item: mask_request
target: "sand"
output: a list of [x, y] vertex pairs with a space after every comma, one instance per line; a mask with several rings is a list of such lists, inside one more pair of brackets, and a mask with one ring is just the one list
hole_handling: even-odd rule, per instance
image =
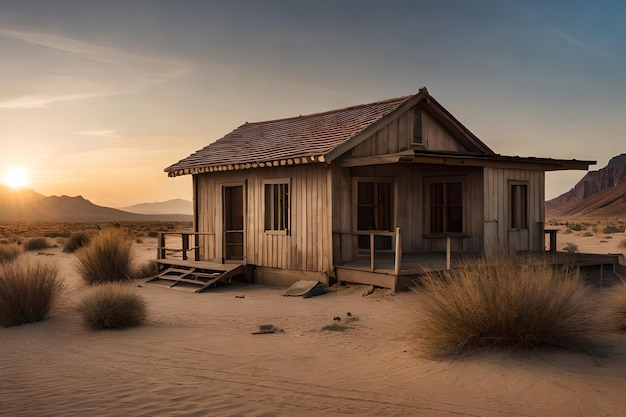
[[[38, 323], [0, 330], [0, 416], [419, 416], [623, 416], [626, 412], [626, 336], [617, 336], [605, 357], [593, 357], [580, 353], [545, 351], [526, 354], [489, 353], [448, 361], [433, 361], [418, 357], [412, 346], [415, 296], [407, 291], [393, 295], [383, 289], [363, 298], [364, 287], [352, 285], [335, 289], [324, 295], [307, 299], [281, 296], [284, 289], [244, 284], [222, 286], [201, 294], [170, 290], [136, 281], [137, 290], [149, 303], [149, 318], [143, 326], [120, 331], [89, 331], [72, 308], [87, 288], [73, 268], [74, 257], [57, 248], [44, 251], [46, 258], [58, 262], [68, 285], [55, 315]], [[153, 258], [155, 243], [149, 240], [135, 247], [140, 259]], [[344, 331], [321, 330], [337, 316], [349, 328]], [[272, 334], [252, 335], [264, 323], [285, 330]], [[347, 323], [347, 312], [357, 319]]]

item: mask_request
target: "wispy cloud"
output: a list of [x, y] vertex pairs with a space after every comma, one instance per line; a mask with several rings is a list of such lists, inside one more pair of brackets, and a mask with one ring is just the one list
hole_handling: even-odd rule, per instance
[[189, 72], [189, 66], [173, 59], [133, 54], [117, 49], [97, 45], [53, 34], [18, 30], [0, 29], [0, 36], [5, 42], [10, 41], [26, 43], [27, 48], [21, 47], [19, 55], [8, 52], [11, 48], [1, 48], [6, 52], [0, 52], [0, 59], [11, 64], [0, 69], [0, 75], [6, 79], [12, 79], [12, 88], [0, 93], [0, 108], [36, 108], [48, 107], [56, 102], [81, 99], [100, 96], [130, 93], [160, 83], [183, 76]]
[[92, 136], [115, 138], [119, 137], [119, 136], [116, 131], [112, 130], [84, 130], [86, 131], [82, 131], [76, 132], [81, 135]]
[[589, 54], [593, 55], [598, 58], [608, 61], [613, 61], [614, 57], [602, 50], [586, 42], [581, 40], [562, 29], [558, 27], [553, 26], [549, 26], [545, 28], [548, 32], [554, 35], [561, 40], [572, 46]]

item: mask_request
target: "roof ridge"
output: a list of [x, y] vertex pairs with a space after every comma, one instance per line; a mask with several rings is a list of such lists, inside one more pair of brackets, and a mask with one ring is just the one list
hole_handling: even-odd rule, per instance
[[415, 95], [407, 95], [398, 97], [381, 100], [363, 104], [353, 105], [341, 108], [321, 112], [302, 115], [286, 117], [277, 119], [260, 121], [254, 122], [246, 122], [240, 126], [260, 125], [291, 120], [296, 120], [306, 118], [310, 118], [316, 116], [321, 116], [330, 114], [335, 113], [344, 112], [350, 110], [374, 105], [385, 104], [397, 101], [403, 101], [409, 99]]

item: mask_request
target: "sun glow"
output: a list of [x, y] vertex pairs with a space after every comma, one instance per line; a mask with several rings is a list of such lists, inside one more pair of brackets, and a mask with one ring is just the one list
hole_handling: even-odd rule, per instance
[[13, 167], [6, 169], [5, 174], [3, 178], [3, 184], [11, 188], [16, 189], [20, 189], [28, 186], [28, 175], [26, 169], [19, 167]]

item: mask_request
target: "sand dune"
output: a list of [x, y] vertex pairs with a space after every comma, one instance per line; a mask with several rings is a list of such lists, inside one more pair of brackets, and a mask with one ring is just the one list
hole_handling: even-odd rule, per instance
[[[0, 330], [0, 416], [448, 416], [623, 416], [626, 405], [626, 337], [618, 335], [607, 356], [598, 358], [567, 352], [543, 352], [524, 355], [492, 353], [447, 362], [429, 361], [416, 356], [411, 343], [414, 319], [412, 293], [389, 294], [381, 289], [364, 298], [360, 286], [343, 287], [310, 299], [280, 297], [282, 289], [240, 284], [220, 287], [200, 295], [141, 284], [136, 290], [150, 302], [149, 322], [138, 328], [119, 331], [94, 332], [85, 329], [78, 314], [71, 308], [86, 288], [72, 268], [73, 256], [54, 249], [48, 251], [62, 266], [68, 285], [59, 309], [52, 318], [39, 323]], [[333, 322], [334, 315], [345, 319], [347, 311], [357, 318], [346, 331], [325, 331], [320, 328]], [[263, 335], [251, 335], [262, 324], [272, 324], [285, 332]], [[153, 257], [153, 241], [136, 247], [140, 258]]]

